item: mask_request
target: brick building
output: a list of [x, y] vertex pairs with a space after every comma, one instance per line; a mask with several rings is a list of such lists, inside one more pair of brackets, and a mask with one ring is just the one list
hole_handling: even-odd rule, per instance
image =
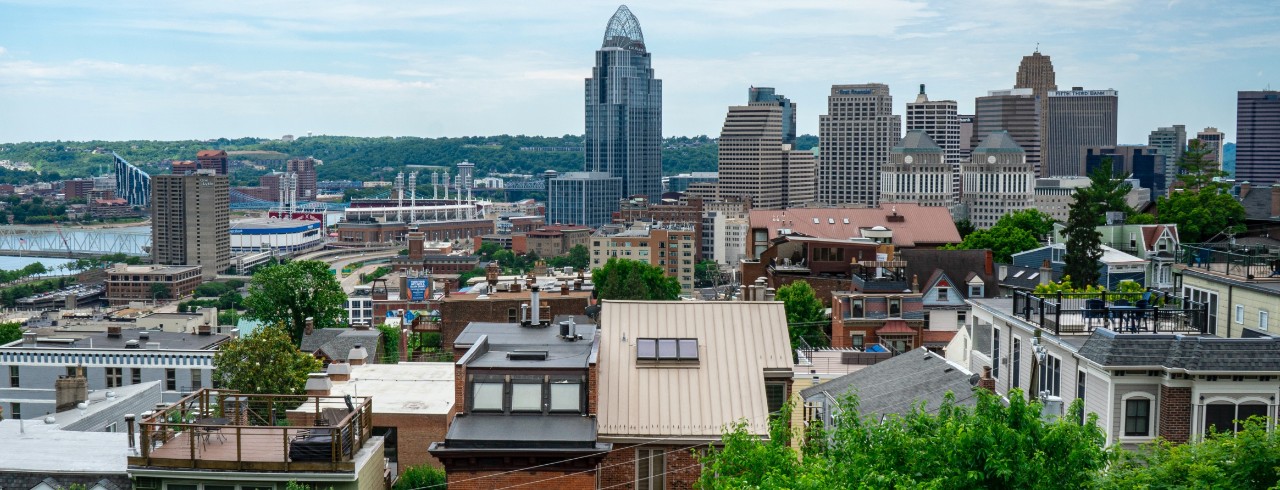
[[212, 170], [219, 175], [229, 175], [229, 161], [227, 152], [223, 150], [202, 150], [197, 153], [197, 165], [199, 170]]
[[525, 249], [529, 252], [534, 252], [540, 257], [554, 257], [566, 254], [576, 245], [589, 246], [592, 229], [587, 227], [555, 225], [540, 228], [536, 230], [530, 231], [525, 234]]
[[700, 225], [663, 223], [659, 224], [636, 223], [633, 227], [624, 229], [612, 225], [604, 227], [592, 236], [590, 245], [591, 259], [590, 265], [593, 269], [601, 267], [611, 258], [635, 260], [662, 268], [666, 276], [675, 278], [680, 282], [683, 293], [693, 292], [695, 265], [700, 260], [701, 242]]
[[[105, 298], [111, 306], [125, 305], [134, 301], [154, 301], [158, 299], [176, 299], [190, 296], [196, 287], [202, 284], [202, 267], [197, 265], [178, 265], [174, 266], [152, 265], [135, 266], [119, 264], [107, 271]], [[153, 290], [153, 284], [160, 284], [168, 294], [158, 296]]]
[[89, 216], [96, 218], [111, 218], [136, 217], [141, 215], [141, 211], [129, 205], [128, 201], [124, 199], [95, 199], [89, 203]]
[[[485, 292], [468, 294], [451, 293], [440, 300], [440, 326], [442, 346], [446, 349], [453, 349], [455, 340], [468, 324], [476, 322], [503, 323], [516, 323], [520, 321], [522, 313], [530, 304], [532, 293], [526, 281], [499, 282], [495, 280], [475, 289]], [[538, 302], [543, 313], [548, 319], [563, 315], [582, 315], [591, 302], [591, 292], [582, 285], [577, 283], [571, 285], [566, 281], [561, 281], [560, 286], [543, 289], [539, 292]], [[545, 284], [548, 278], [537, 279]]]
[[94, 181], [91, 179], [73, 179], [63, 181], [62, 187], [64, 198], [68, 200], [75, 199], [88, 199], [90, 193], [94, 187]]

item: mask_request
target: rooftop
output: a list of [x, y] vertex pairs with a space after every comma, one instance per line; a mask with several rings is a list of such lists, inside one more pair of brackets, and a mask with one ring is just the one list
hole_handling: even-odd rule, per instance
[[376, 329], [363, 330], [352, 328], [318, 328], [313, 330], [311, 334], [304, 335], [300, 345], [300, 350], [313, 353], [319, 352], [331, 360], [346, 360], [350, 351], [357, 345], [364, 347], [369, 355], [367, 362], [378, 362], [381, 331]]
[[928, 134], [921, 130], [910, 130], [891, 150], [892, 153], [940, 153], [943, 151]]
[[902, 247], [912, 247], [923, 244], [959, 243], [961, 239], [949, 212], [945, 207], [929, 207], [912, 204], [899, 203], [875, 208], [794, 208], [782, 210], [751, 210], [749, 219], [751, 228], [767, 228], [769, 238], [777, 238], [780, 230], [785, 229], [791, 233], [820, 238], [845, 239], [863, 236], [863, 230], [881, 226], [893, 232], [893, 244]]
[[[129, 340], [137, 340], [137, 350], [146, 350], [148, 344], [155, 343], [163, 350], [212, 350], [231, 337], [223, 334], [199, 335], [192, 333], [185, 333], [135, 329], [124, 329], [119, 337], [112, 337], [106, 332], [75, 332], [67, 331], [37, 338], [37, 348], [109, 349], [125, 349]], [[23, 346], [21, 340], [9, 345], [9, 348], [29, 348]], [[144, 334], [147, 338], [142, 338]]]
[[[0, 440], [6, 441], [0, 447], [0, 475], [11, 472], [60, 473], [106, 473], [125, 474], [127, 470], [127, 458], [129, 454], [127, 433], [87, 432], [60, 430], [57, 425], [47, 425], [41, 422], [11, 420], [0, 420]], [[25, 428], [25, 434], [19, 427]]]
[[[372, 397], [374, 414], [446, 414], [453, 405], [455, 393], [454, 364], [443, 362], [403, 362], [396, 364], [368, 364], [351, 366], [350, 381], [332, 381], [331, 395], [336, 396], [350, 395]], [[333, 400], [334, 405], [342, 400]]]
[[202, 269], [199, 265], [118, 265], [109, 269], [108, 272], [115, 273], [134, 273], [141, 274], [145, 273], [160, 274], [177, 274], [194, 270], [198, 271]]
[[1079, 345], [1097, 330], [1138, 334], [1169, 334], [1208, 335], [1207, 305], [1157, 291], [1127, 293], [1117, 292], [1089, 293], [1059, 293], [1039, 295], [1032, 292], [1019, 290], [1013, 292], [1013, 298], [989, 298], [969, 299], [970, 303], [1001, 314], [1009, 315], [1073, 344]]
[[957, 405], [974, 405], [972, 389], [975, 381], [971, 373], [963, 367], [923, 348], [919, 348], [863, 368], [855, 372], [803, 390], [801, 394], [806, 399], [824, 394], [838, 400], [843, 395], [855, 393], [858, 397], [858, 410], [861, 415], [872, 416], [887, 414], [907, 414], [923, 403], [925, 410], [937, 410], [947, 393], [953, 393]]
[[634, 50], [643, 52], [645, 48], [643, 34], [639, 22], [626, 5], [621, 5], [609, 20], [604, 37], [602, 48], [614, 47]]

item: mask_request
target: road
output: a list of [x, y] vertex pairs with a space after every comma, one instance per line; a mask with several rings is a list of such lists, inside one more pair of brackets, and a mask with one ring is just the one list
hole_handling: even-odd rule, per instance
[[369, 273], [385, 263], [377, 264], [369, 264], [352, 271], [346, 277], [342, 273], [342, 269], [348, 265], [357, 262], [366, 262], [371, 260], [395, 257], [399, 250], [386, 250], [378, 252], [358, 252], [348, 255], [326, 258], [325, 261], [330, 263], [330, 268], [337, 271], [337, 278], [342, 285], [345, 292], [350, 293], [354, 290], [354, 286], [359, 285], [358, 281], [361, 273]]

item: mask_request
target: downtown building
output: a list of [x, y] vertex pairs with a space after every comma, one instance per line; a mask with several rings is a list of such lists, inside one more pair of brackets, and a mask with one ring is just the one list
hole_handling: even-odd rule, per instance
[[1023, 149], [1027, 161], [1038, 175], [1043, 172], [1042, 159], [1041, 105], [1033, 90], [1028, 88], [1009, 89], [988, 91], [988, 96], [975, 98], [975, 108], [969, 142], [969, 154], [992, 133], [1005, 132]]
[[1206, 160], [1218, 163], [1218, 168], [1221, 169], [1224, 162], [1224, 156], [1225, 134], [1220, 131], [1215, 127], [1207, 127], [1202, 131], [1198, 132], [1195, 139], [1202, 143], [1202, 148], [1208, 152], [1205, 156]]
[[205, 280], [210, 280], [230, 266], [231, 253], [229, 211], [230, 201], [228, 175], [215, 173], [211, 169], [180, 175], [160, 175], [153, 177], [152, 214], [152, 263], [160, 265], [200, 265]]
[[773, 93], [773, 89], [751, 87], [749, 105], [729, 107], [719, 141], [718, 160], [718, 194], [723, 197], [749, 197], [754, 208], [776, 209], [813, 201], [815, 188], [815, 159], [812, 152], [793, 149], [795, 126], [795, 106], [787, 98]]
[[890, 148], [901, 138], [901, 117], [892, 114], [892, 97], [886, 84], [873, 83], [850, 85], [833, 85], [828, 100], [828, 114], [820, 116], [817, 200], [824, 205], [852, 204], [877, 207], [880, 196], [881, 168], [889, 159]]
[[922, 206], [943, 207], [953, 211], [956, 203], [953, 187], [956, 171], [955, 167], [946, 161], [945, 150], [935, 143], [926, 132], [919, 130], [909, 130], [904, 138], [891, 149], [889, 162], [883, 165], [880, 202], [884, 204], [895, 203], [917, 203]]
[[[1048, 97], [1050, 92], [1057, 91], [1056, 76], [1050, 56], [1044, 55], [1040, 53], [1037, 47], [1033, 54], [1023, 57], [1016, 74], [1014, 87], [1018, 89], [1030, 89], [1032, 94], [1037, 100], [1038, 135], [1042, 145], [1048, 133]], [[1038, 146], [1034, 154], [1028, 151], [1027, 157], [1033, 164], [1039, 177], [1045, 177], [1044, 169], [1041, 164], [1042, 152]], [[985, 133], [979, 136], [979, 141], [987, 135]], [[1015, 139], [1022, 143], [1018, 136], [1014, 135]], [[1024, 142], [1023, 149], [1027, 149]]]
[[[960, 186], [959, 175], [959, 166], [967, 152], [962, 150], [961, 142], [962, 132], [957, 102], [953, 100], [944, 100], [932, 101], [928, 98], [924, 84], [921, 84], [919, 93], [915, 101], [906, 103], [905, 131], [909, 132], [916, 130], [923, 131], [943, 152], [944, 162], [953, 167], [952, 193], [958, 195]], [[971, 137], [972, 129], [972, 118], [968, 118], [970, 132]], [[969, 146], [965, 145], [964, 150], [970, 150]]]
[[1080, 175], [1087, 147], [1116, 146], [1117, 138], [1118, 93], [1114, 90], [1085, 90], [1080, 86], [1068, 91], [1049, 92], [1047, 123], [1048, 131], [1044, 140], [1044, 176], [1067, 176]]
[[1170, 127], [1160, 127], [1149, 134], [1148, 139], [1148, 145], [1156, 150], [1156, 153], [1164, 157], [1165, 165], [1165, 188], [1167, 189], [1171, 187], [1178, 171], [1177, 163], [1186, 147], [1187, 141], [1186, 125], [1174, 125]]
[[973, 150], [970, 162], [962, 165], [963, 194], [961, 199], [962, 217], [966, 217], [977, 229], [989, 229], [1005, 214], [1033, 207], [1035, 178], [1033, 168], [1026, 162], [1025, 151], [1007, 132], [997, 132], [989, 135]]
[[1255, 185], [1267, 185], [1280, 183], [1280, 91], [1265, 90], [1263, 91], [1239, 91], [1237, 101], [1237, 124], [1235, 177], [1237, 181], [1247, 181]]
[[614, 212], [618, 210], [623, 194], [624, 183], [622, 179], [605, 172], [567, 172], [547, 180], [547, 216], [546, 223], [552, 225], [583, 225], [595, 228], [612, 222]]

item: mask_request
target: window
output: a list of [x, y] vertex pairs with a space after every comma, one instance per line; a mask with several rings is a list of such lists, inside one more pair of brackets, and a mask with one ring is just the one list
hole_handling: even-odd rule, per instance
[[657, 359], [657, 339], [637, 339], [637, 359]]
[[1253, 416], [1266, 417], [1267, 405], [1262, 402], [1248, 402], [1237, 404], [1228, 401], [1210, 402], [1205, 408], [1204, 432], [1208, 435], [1211, 431], [1222, 432], [1232, 432], [1240, 430], [1240, 424], [1236, 421], [1243, 421]]
[[542, 409], [542, 384], [539, 382], [534, 383], [526, 382], [517, 382], [512, 383], [511, 406], [511, 411], [531, 412], [540, 412]]
[[477, 411], [503, 411], [503, 382], [474, 382], [472, 389], [472, 410]]
[[190, 373], [191, 377], [191, 391], [195, 391], [202, 388], [202, 373], [200, 369], [192, 369]]
[[1268, 330], [1269, 326], [1269, 313], [1266, 311], [1260, 311], [1258, 316], [1259, 320], [1258, 328], [1264, 331]]
[[771, 414], [779, 412], [782, 408], [786, 401], [786, 383], [781, 381], [768, 381], [765, 385], [768, 410]]
[[1011, 388], [1019, 388], [1021, 351], [1020, 346], [1021, 342], [1020, 339], [1016, 337], [1012, 339], [1011, 366]]
[[936, 287], [937, 293], [937, 297], [938, 301], [945, 301], [949, 300], [949, 287]]
[[1049, 355], [1047, 355], [1039, 370], [1039, 392], [1046, 392], [1052, 396], [1060, 396], [1060, 385], [1061, 363], [1059, 358]]
[[636, 490], [661, 490], [665, 488], [664, 482], [665, 472], [665, 454], [661, 449], [637, 449], [636, 462], [637, 473], [636, 478]]
[[851, 336], [851, 343], [852, 347], [859, 349], [863, 349], [865, 341], [865, 335], [861, 333], [852, 333]]
[[1145, 437], [1150, 436], [1150, 417], [1151, 399], [1147, 398], [1132, 398], [1125, 401], [1124, 410], [1125, 410], [1124, 421], [1125, 426], [1124, 433], [1125, 436], [1132, 436]]
[[177, 391], [176, 369], [170, 368], [165, 369], [166, 385], [166, 391]]
[[19, 366], [13, 365], [15, 366], [9, 366], [9, 377], [10, 387], [15, 388], [20, 387], [20, 370]]
[[698, 351], [697, 340], [688, 338], [680, 339], [670, 338], [654, 339], [639, 338], [637, 342], [637, 360], [696, 361], [698, 358]]
[[999, 379], [1000, 355], [1000, 329], [993, 327], [992, 348], [992, 369], [991, 374], [992, 378]]
[[550, 385], [550, 411], [566, 411], [581, 412], [581, 384], [565, 380], [560, 381], [553, 381]]
[[108, 367], [104, 369], [105, 372], [106, 388], [113, 388], [122, 386], [122, 368], [118, 367]]
[[970, 285], [968, 289], [969, 292], [968, 296], [971, 298], [979, 298], [985, 296], [985, 290], [984, 285]]
[[1243, 305], [1237, 304], [1235, 307], [1235, 323], [1240, 324], [1244, 324], [1244, 310], [1245, 310]]
[[889, 298], [889, 317], [896, 317], [900, 316], [901, 312], [901, 298]]
[[957, 311], [956, 318], [957, 316], [957, 326], [960, 327], [964, 326], [967, 322], [967, 311], [959, 310], [961, 311]]
[[22, 418], [22, 413], [21, 404], [16, 402], [11, 402], [10, 419], [14, 420], [18, 420]]

